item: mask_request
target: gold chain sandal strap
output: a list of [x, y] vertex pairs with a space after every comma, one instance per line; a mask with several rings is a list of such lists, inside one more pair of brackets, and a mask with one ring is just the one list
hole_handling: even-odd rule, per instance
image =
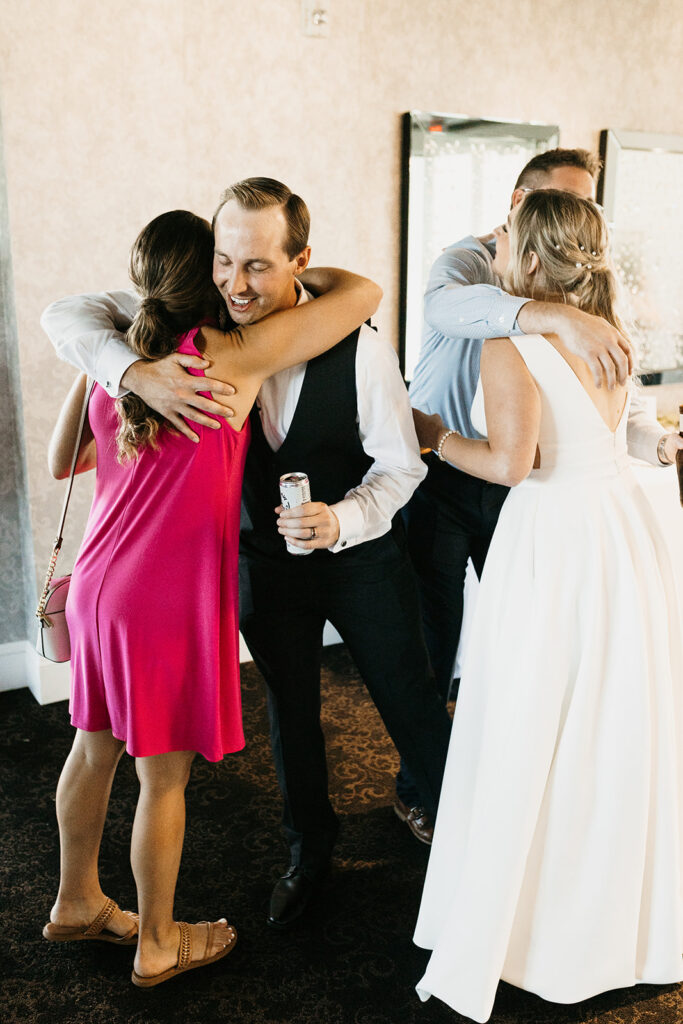
[[192, 945], [191, 930], [190, 925], [184, 922], [178, 922], [180, 931], [180, 939], [178, 957], [178, 968], [183, 969], [187, 969], [191, 961]]
[[98, 935], [104, 930], [118, 908], [116, 902], [108, 897], [102, 909], [86, 931], [85, 936], [92, 937]]

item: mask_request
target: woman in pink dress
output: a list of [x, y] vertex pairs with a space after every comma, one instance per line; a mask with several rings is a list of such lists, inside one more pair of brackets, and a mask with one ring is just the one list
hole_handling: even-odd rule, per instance
[[[115, 402], [97, 384], [93, 390], [76, 472], [97, 468], [95, 493], [83, 543], [73, 573], [67, 608], [72, 650], [71, 719], [78, 732], [58, 783], [57, 810], [62, 849], [59, 894], [43, 934], [53, 942], [92, 939], [137, 946], [133, 982], [149, 988], [179, 973], [220, 959], [232, 949], [237, 935], [225, 919], [193, 925], [173, 921], [173, 902], [184, 834], [186, 784], [196, 752], [214, 762], [243, 746], [239, 685], [237, 565], [242, 473], [249, 440], [249, 412], [265, 377], [316, 356], [340, 341], [375, 310], [382, 292], [371, 281], [338, 270], [307, 271], [307, 282], [325, 292], [320, 298], [227, 333], [197, 325], [216, 315], [218, 296], [211, 279], [214, 244], [210, 224], [190, 213], [178, 210], [156, 218], [140, 233], [131, 253], [131, 277], [144, 301], [128, 333], [129, 346], [144, 359], [159, 358], [175, 350], [210, 360], [212, 377], [235, 384], [234, 417], [218, 429], [197, 426], [198, 444], [176, 432], [134, 394]], [[124, 749], [135, 758], [140, 790], [132, 836], [131, 861], [137, 886], [140, 917], [122, 910], [102, 893], [98, 873], [98, 854], [114, 772]], [[87, 382], [81, 375], [68, 395], [50, 444], [49, 466], [55, 478], [67, 477]]]

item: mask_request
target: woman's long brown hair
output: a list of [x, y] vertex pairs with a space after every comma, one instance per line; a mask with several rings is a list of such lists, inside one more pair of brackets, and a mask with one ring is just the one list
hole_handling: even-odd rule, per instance
[[[131, 250], [129, 269], [131, 279], [142, 298], [140, 308], [127, 333], [127, 345], [142, 359], [149, 361], [161, 358], [177, 350], [178, 336], [205, 320], [217, 317], [219, 298], [212, 279], [214, 241], [210, 223], [188, 211], [176, 210], [158, 216], [142, 230]], [[167, 423], [161, 415], [149, 407], [139, 396], [129, 394], [116, 401], [119, 424], [116, 436], [118, 461], [122, 462], [138, 457], [140, 449], [146, 446], [158, 448], [157, 438], [160, 427]]]

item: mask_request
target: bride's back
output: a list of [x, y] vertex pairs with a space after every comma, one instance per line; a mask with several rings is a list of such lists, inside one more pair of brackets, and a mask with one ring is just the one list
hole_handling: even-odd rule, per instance
[[600, 388], [596, 386], [593, 376], [584, 360], [566, 348], [559, 336], [552, 334], [543, 335], [565, 360], [583, 387], [610, 431], [614, 432], [619, 424], [627, 397], [629, 385], [617, 386], [611, 390], [607, 388], [604, 382]]

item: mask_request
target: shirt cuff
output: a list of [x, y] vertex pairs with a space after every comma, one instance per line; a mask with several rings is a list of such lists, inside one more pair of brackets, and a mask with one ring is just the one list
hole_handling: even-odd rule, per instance
[[329, 549], [333, 554], [362, 542], [363, 537], [364, 521], [362, 509], [356, 500], [352, 496], [330, 506], [338, 520], [340, 529], [338, 541]]
[[517, 324], [517, 316], [521, 308], [530, 299], [513, 296], [501, 295], [493, 302], [487, 318], [488, 327], [499, 332], [498, 336], [518, 335], [523, 333]]
[[121, 378], [129, 367], [141, 358], [122, 344], [117, 346], [112, 345], [106, 346], [97, 361], [95, 369], [95, 378], [112, 398], [118, 398], [130, 393], [126, 388], [122, 389], [120, 384]]

